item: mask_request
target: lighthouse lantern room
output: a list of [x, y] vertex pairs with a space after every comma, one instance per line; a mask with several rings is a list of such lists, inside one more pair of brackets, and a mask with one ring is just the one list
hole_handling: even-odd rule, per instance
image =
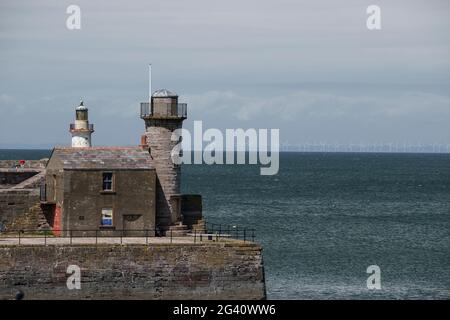
[[72, 135], [72, 147], [91, 147], [91, 135], [93, 131], [94, 133], [94, 128], [93, 124], [89, 124], [88, 115], [88, 108], [84, 104], [81, 99], [80, 104], [76, 109], [76, 116], [75, 123], [70, 124], [70, 131]]

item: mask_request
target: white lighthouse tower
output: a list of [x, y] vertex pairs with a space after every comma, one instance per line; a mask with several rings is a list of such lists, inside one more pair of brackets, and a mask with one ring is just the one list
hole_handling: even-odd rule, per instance
[[94, 133], [94, 128], [93, 124], [89, 124], [88, 115], [88, 108], [84, 104], [81, 99], [80, 104], [76, 109], [76, 116], [75, 123], [70, 124], [70, 131], [72, 135], [72, 147], [91, 147], [91, 135], [93, 131]]

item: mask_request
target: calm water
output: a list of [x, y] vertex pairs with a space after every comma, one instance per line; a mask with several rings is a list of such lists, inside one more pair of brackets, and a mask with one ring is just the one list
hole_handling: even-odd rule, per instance
[[[235, 165], [190, 165], [183, 168], [183, 193], [202, 193], [204, 204], [204, 215], [211, 222], [252, 227], [256, 229], [257, 241], [263, 244], [268, 298], [303, 299], [409, 299], [450, 298], [450, 155], [428, 154], [401, 154], [283, 153], [280, 158], [280, 170], [278, 176], [259, 176], [259, 166]], [[366, 267], [375, 264], [381, 268], [382, 289], [378, 291], [368, 290], [366, 286]], [[48, 151], [21, 151], [17, 159], [48, 157]], [[11, 151], [0, 151], [0, 158], [11, 158]]]
[[[280, 170], [278, 176], [260, 176], [258, 166], [185, 166], [183, 173], [183, 192], [203, 194], [205, 217], [219, 223], [252, 226], [257, 229], [257, 239], [263, 246], [268, 298], [304, 299], [315, 298], [321, 299], [352, 298], [368, 299], [375, 298], [403, 299], [408, 298], [450, 298], [450, 155], [422, 154], [391, 154], [285, 153], [281, 155]], [[381, 269], [382, 290], [376, 292], [367, 290], [367, 266], [377, 264]]]

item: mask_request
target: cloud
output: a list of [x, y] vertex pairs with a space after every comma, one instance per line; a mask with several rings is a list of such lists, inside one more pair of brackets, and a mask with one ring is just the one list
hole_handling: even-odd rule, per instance
[[[156, 88], [166, 87], [187, 96], [189, 117], [184, 125], [189, 126], [192, 120], [203, 120], [216, 128], [229, 127], [279, 128], [294, 139], [339, 139], [345, 143], [356, 139], [418, 139], [424, 137], [431, 141], [450, 137], [448, 86], [450, 82], [449, 25], [450, 2], [446, 0], [427, 2], [418, 0], [378, 1], [382, 11], [382, 30], [373, 33], [366, 29], [366, 3], [356, 0], [341, 2], [331, 0], [303, 1], [284, 0], [214, 1], [206, 0], [136, 1], [131, 4], [106, 0], [77, 0], [82, 10], [82, 30], [70, 31], [65, 27], [66, 9], [71, 1], [40, 0], [32, 3], [9, 0], [0, 2], [0, 89], [0, 141], [39, 143], [43, 141], [53, 143], [55, 139], [69, 141], [67, 127], [73, 119], [73, 110], [82, 95], [90, 109], [90, 116], [96, 127], [94, 144], [134, 144], [144, 127], [139, 115], [139, 103], [147, 98], [147, 63], [152, 62], [154, 66], [153, 82]], [[401, 85], [405, 87], [385, 90], [366, 90], [358, 85], [340, 90], [350, 83]], [[325, 89], [319, 84], [330, 84]]]
[[222, 116], [226, 113], [234, 119], [244, 121], [254, 121], [261, 118], [269, 118], [283, 122], [295, 122], [302, 118], [361, 119], [370, 117], [385, 118], [396, 118], [401, 121], [411, 117], [450, 117], [450, 97], [442, 95], [423, 92], [400, 92], [395, 94], [383, 92], [375, 92], [371, 94], [334, 94], [312, 91], [296, 91], [288, 94], [271, 97], [249, 96], [241, 95], [231, 91], [210, 91], [202, 94], [186, 96], [192, 112], [206, 116]]
[[[358, 141], [406, 141], [413, 142], [422, 141], [430, 143], [447, 141], [450, 134], [448, 123], [450, 116], [450, 99], [448, 95], [416, 91], [386, 91], [380, 90], [368, 93], [352, 93], [332, 92], [322, 90], [294, 90], [281, 94], [264, 96], [247, 92], [213, 90], [181, 97], [180, 102], [188, 102], [188, 118], [183, 127], [190, 129], [194, 120], [204, 120], [204, 128], [279, 128], [283, 139], [291, 142], [302, 141], [339, 141], [343, 143]], [[0, 97], [1, 134], [0, 142], [41, 144], [45, 142], [51, 145], [71, 140], [67, 131], [68, 124], [73, 121], [74, 109], [78, 100], [71, 105], [68, 101], [74, 100], [58, 96], [25, 100], [3, 93]], [[85, 100], [90, 112], [90, 120], [96, 127], [94, 139], [95, 145], [126, 145], [135, 144], [143, 130], [143, 123], [139, 116], [139, 103], [128, 97], [118, 99], [112, 97]]]
[[217, 128], [221, 129], [232, 128], [280, 128], [281, 141], [287, 141], [291, 143], [318, 141], [325, 141], [344, 144], [355, 143], [405, 142], [410, 143], [446, 143], [450, 134], [448, 123], [450, 116], [450, 99], [448, 95], [417, 91], [380, 90], [371, 92], [355, 93], [329, 92], [325, 90], [300, 90], [274, 96], [265, 96], [253, 95], [231, 91], [212, 91], [185, 97], [188, 102], [188, 120], [184, 127], [191, 130], [191, 120], [203, 120], [205, 128]]
[[0, 102], [2, 105], [3, 107], [3, 104], [6, 104], [14, 102], [15, 100], [12, 96], [3, 93], [3, 94], [0, 95]]

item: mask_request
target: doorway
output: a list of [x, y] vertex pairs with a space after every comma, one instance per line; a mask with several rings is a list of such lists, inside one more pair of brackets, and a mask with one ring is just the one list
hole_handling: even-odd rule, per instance
[[141, 237], [146, 235], [144, 229], [144, 227], [142, 215], [132, 214], [126, 214], [128, 215], [123, 215], [123, 224], [124, 236]]

